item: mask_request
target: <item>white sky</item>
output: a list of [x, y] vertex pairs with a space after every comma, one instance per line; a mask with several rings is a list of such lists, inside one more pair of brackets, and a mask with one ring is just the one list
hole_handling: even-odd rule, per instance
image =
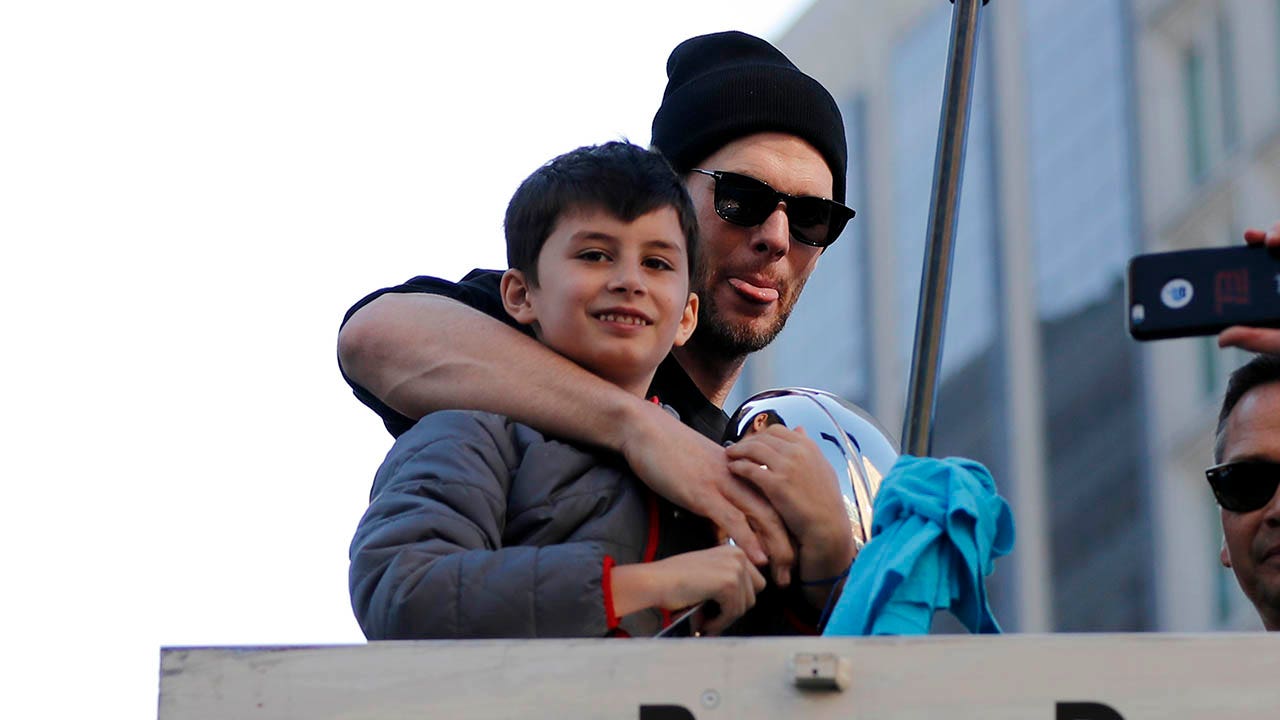
[[155, 717], [160, 646], [361, 643], [346, 590], [347, 546], [390, 437], [341, 381], [333, 352], [342, 312], [363, 294], [423, 272], [455, 278], [474, 266], [502, 267], [501, 213], [518, 182], [541, 162], [578, 145], [625, 137], [646, 144], [670, 49], [687, 36], [728, 28], [774, 37], [804, 8], [804, 0], [478, 3], [285, 1], [0, 1], [0, 294], [4, 319], [0, 529], [6, 560], [0, 603], [8, 681], [0, 698], [0, 717]]

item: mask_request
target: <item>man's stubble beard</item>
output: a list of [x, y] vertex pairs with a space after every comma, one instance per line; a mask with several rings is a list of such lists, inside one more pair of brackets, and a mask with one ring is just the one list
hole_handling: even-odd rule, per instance
[[[1272, 576], [1268, 578], [1261, 575], [1260, 568], [1255, 564], [1254, 588], [1256, 597], [1263, 608], [1267, 608], [1275, 620], [1280, 620], [1280, 578]], [[1269, 547], [1274, 541], [1274, 533], [1263, 529], [1254, 544]], [[1276, 528], [1268, 528], [1273, 532]]]
[[702, 282], [698, 292], [700, 303], [698, 313], [698, 324], [689, 344], [710, 355], [722, 360], [735, 360], [762, 349], [771, 343], [783, 329], [807, 280], [803, 278], [796, 283], [793, 292], [783, 293], [778, 300], [780, 311], [769, 326], [761, 330], [754, 330], [745, 326], [735, 326], [727, 321], [719, 311], [717, 301], [707, 281]]

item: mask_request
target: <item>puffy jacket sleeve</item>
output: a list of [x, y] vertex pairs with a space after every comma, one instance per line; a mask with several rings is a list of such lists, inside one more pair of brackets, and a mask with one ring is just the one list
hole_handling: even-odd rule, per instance
[[602, 587], [605, 550], [595, 542], [573, 542], [542, 547], [502, 545], [508, 489], [525, 450], [518, 432], [528, 430], [499, 416], [470, 412], [447, 411], [428, 415], [397, 441], [375, 477], [370, 506], [361, 520], [350, 549], [350, 586], [353, 608], [366, 637], [371, 640], [425, 638], [530, 637], [584, 637], [605, 635], [608, 629]]

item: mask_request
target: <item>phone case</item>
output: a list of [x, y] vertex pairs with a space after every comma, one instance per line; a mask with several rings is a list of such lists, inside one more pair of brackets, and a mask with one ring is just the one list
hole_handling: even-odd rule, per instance
[[1129, 332], [1137, 341], [1214, 334], [1231, 325], [1280, 327], [1280, 257], [1265, 246], [1238, 246], [1135, 255], [1129, 262], [1127, 274]]

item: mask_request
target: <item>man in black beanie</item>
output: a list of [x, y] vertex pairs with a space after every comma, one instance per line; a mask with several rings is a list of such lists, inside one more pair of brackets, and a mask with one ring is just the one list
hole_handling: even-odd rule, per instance
[[339, 336], [339, 364], [357, 396], [381, 416], [396, 436], [424, 414], [443, 408], [478, 409], [502, 414], [547, 433], [618, 452], [644, 482], [663, 498], [657, 519], [664, 524], [714, 522], [759, 565], [770, 564], [777, 585], [804, 587], [804, 597], [817, 609], [833, 599], [856, 551], [843, 505], [830, 502], [831, 471], [814, 442], [780, 425], [726, 450], [718, 444], [728, 419], [721, 408], [749, 353], [768, 345], [781, 329], [824, 248], [836, 239], [853, 212], [843, 205], [847, 159], [843, 120], [832, 95], [767, 42], [738, 31], [693, 37], [674, 49], [667, 64], [668, 85], [653, 122], [652, 143], [687, 181], [703, 235], [697, 292], [702, 303], [694, 337], [660, 366], [650, 392], [676, 411], [680, 418], [624, 392], [543, 347], [505, 314], [498, 293], [498, 271], [474, 271], [457, 284], [424, 276], [365, 297], [348, 312]]
[[[739, 32], [727, 32], [687, 39], [674, 50], [667, 64], [669, 81], [652, 126], [652, 143], [687, 181], [700, 217], [706, 260], [698, 290], [701, 304], [698, 329], [687, 351], [678, 353], [680, 364], [717, 405], [722, 403], [748, 354], [767, 346], [782, 328], [822, 250], [794, 234], [792, 213], [779, 211], [777, 202], [759, 223], [743, 227], [717, 215], [716, 192], [724, 196], [726, 180], [694, 170], [729, 172], [762, 182], [791, 195], [844, 201], [847, 153], [843, 120], [834, 99], [818, 82], [797, 69], [782, 53], [765, 41]], [[834, 240], [847, 217], [841, 217], [836, 227], [825, 226], [833, 235], [810, 239], [823, 243]]]

